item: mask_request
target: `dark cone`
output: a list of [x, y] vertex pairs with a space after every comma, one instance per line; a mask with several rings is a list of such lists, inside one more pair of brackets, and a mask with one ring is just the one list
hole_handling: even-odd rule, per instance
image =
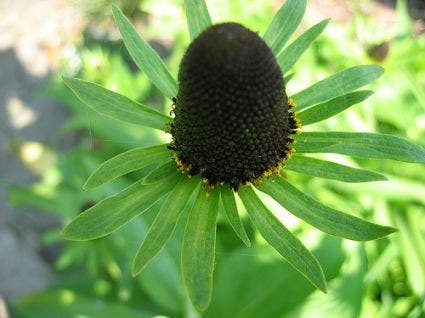
[[201, 174], [210, 185], [223, 182], [228, 183], [236, 190], [241, 183], [252, 182], [269, 172], [277, 169], [286, 157], [292, 140], [289, 136], [296, 127], [295, 122], [290, 112], [281, 71], [271, 50], [257, 34], [236, 23], [227, 23], [212, 26], [199, 35], [190, 45], [180, 65], [179, 78], [179, 90], [174, 108], [175, 120], [171, 127], [173, 142], [171, 148], [175, 150], [178, 162], [189, 170], [190, 174]]

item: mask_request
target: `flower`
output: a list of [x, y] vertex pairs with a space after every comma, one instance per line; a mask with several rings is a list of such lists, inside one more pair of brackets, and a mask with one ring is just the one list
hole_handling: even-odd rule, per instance
[[323, 205], [288, 182], [279, 172], [283, 168], [314, 176], [333, 178], [341, 181], [358, 182], [385, 180], [383, 175], [304, 156], [308, 153], [328, 152], [367, 158], [381, 158], [425, 163], [425, 150], [409, 141], [393, 136], [367, 133], [325, 132], [300, 132], [301, 124], [306, 125], [326, 119], [371, 96], [371, 91], [355, 91], [383, 74], [382, 68], [374, 65], [355, 66], [323, 80], [287, 98], [283, 77], [313, 41], [324, 29], [328, 21], [323, 21], [312, 27], [285, 48], [286, 42], [298, 26], [305, 11], [306, 1], [287, 0], [275, 16], [263, 38], [239, 24], [231, 23], [212, 25], [204, 0], [185, 1], [190, 34], [192, 41], [181, 63], [178, 85], [154, 50], [143, 40], [118, 8], [113, 6], [114, 16], [129, 53], [140, 68], [173, 104], [174, 119], [95, 84], [74, 78], [64, 78], [65, 82], [83, 102], [101, 114], [120, 120], [162, 130], [172, 134], [172, 143], [146, 148], [135, 148], [108, 160], [92, 173], [84, 187], [90, 189], [133, 171], [156, 164], [154, 170], [142, 179], [115, 195], [105, 199], [76, 217], [62, 231], [62, 237], [72, 240], [90, 240], [108, 235], [150, 207], [161, 198], [165, 199], [135, 257], [132, 271], [135, 276], [159, 253], [171, 236], [182, 211], [191, 201], [192, 194], [196, 196], [191, 207], [182, 244], [182, 275], [189, 295], [196, 309], [201, 311], [207, 308], [211, 298], [218, 206], [221, 200], [230, 223], [238, 236], [249, 246], [250, 242], [238, 214], [236, 197], [240, 198], [253, 224], [266, 241], [273, 247], [296, 269], [318, 288], [326, 293], [326, 282], [320, 265], [316, 259], [264, 204], [258, 195], [259, 191], [267, 194], [291, 213], [326, 233], [353, 240], [364, 241], [380, 238], [394, 232], [393, 228], [374, 224]]

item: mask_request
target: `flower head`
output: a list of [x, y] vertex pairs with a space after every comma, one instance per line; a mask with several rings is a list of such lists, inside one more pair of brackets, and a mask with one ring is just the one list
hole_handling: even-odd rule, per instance
[[255, 33], [236, 23], [225, 23], [212, 26], [201, 33], [190, 45], [181, 63], [179, 74], [179, 88], [174, 110], [175, 117], [171, 127], [173, 142], [169, 147], [175, 151], [177, 162], [183, 171], [187, 170], [191, 174], [201, 174], [208, 184], [227, 183], [236, 191], [239, 185], [254, 182], [264, 175], [279, 170], [290, 152], [293, 139], [288, 136], [297, 129], [285, 90], [282, 73], [274, 55], [265, 42]]
[[[323, 21], [312, 27], [288, 46], [284, 46], [297, 27], [305, 11], [306, 0], [287, 0], [271, 23], [262, 39], [255, 33], [238, 24], [232, 23], [212, 25], [204, 0], [185, 0], [190, 34], [193, 39], [181, 63], [178, 85], [156, 53], [138, 34], [118, 8], [113, 8], [115, 18], [129, 53], [140, 68], [174, 105], [174, 119], [95, 84], [74, 78], [64, 78], [65, 82], [83, 102], [103, 115], [124, 121], [170, 132], [173, 139], [172, 143], [146, 148], [135, 148], [106, 161], [89, 178], [83, 187], [90, 189], [133, 171], [149, 166], [157, 166], [151, 173], [115, 195], [107, 198], [73, 219], [62, 232], [63, 237], [72, 240], [88, 240], [106, 236], [149, 208], [161, 198], [165, 198], [134, 259], [133, 274], [138, 274], [161, 250], [171, 236], [181, 213], [196, 191], [196, 196], [187, 221], [181, 252], [183, 278], [193, 305], [201, 311], [208, 307], [211, 297], [218, 207], [221, 200], [229, 221], [238, 236], [249, 246], [250, 240], [239, 217], [235, 198], [240, 197], [255, 228], [290, 264], [322, 291], [327, 291], [325, 278], [319, 262], [267, 207], [256, 193], [260, 191], [267, 194], [294, 215], [326, 233], [353, 240], [365, 241], [379, 238], [394, 232], [393, 228], [377, 225], [328, 207], [305, 194], [279, 175], [269, 179], [264, 177], [278, 171], [282, 167], [308, 175], [348, 182], [383, 181], [385, 177], [377, 173], [304, 156], [309, 153], [327, 152], [366, 158], [389, 159], [425, 163], [425, 149], [399, 137], [366, 133], [326, 132], [305, 132], [298, 135], [298, 120], [307, 125], [326, 119], [369, 97], [371, 91], [355, 91], [379, 77], [383, 72], [381, 67], [372, 65], [356, 66], [340, 72], [288, 97], [285, 88], [283, 77], [316, 37], [323, 31], [328, 21]], [[294, 147], [298, 154], [291, 157]], [[298, 114], [295, 120], [293, 110]]]

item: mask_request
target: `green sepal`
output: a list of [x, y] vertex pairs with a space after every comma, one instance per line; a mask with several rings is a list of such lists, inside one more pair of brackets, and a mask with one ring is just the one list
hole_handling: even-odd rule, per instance
[[94, 188], [130, 172], [137, 170], [155, 163], [161, 164], [162, 163], [169, 160], [172, 156], [171, 152], [167, 149], [166, 145], [160, 145], [156, 146], [135, 148], [120, 154], [104, 162], [90, 175], [83, 187], [85, 190]]
[[277, 55], [277, 60], [283, 74], [285, 75], [298, 60], [316, 38], [321, 34], [328, 24], [331, 19], [327, 19], [320, 22], [309, 29], [301, 35], [285, 49]]
[[418, 163], [425, 163], [425, 148], [402, 138], [390, 135], [371, 133], [341, 132], [305, 132], [300, 135], [295, 135], [296, 147], [297, 153], [335, 153], [357, 157], [366, 158], [390, 159], [407, 162]]
[[328, 179], [336, 180], [344, 182], [354, 182], [352, 183], [360, 182], [383, 181], [387, 180], [386, 177], [378, 173], [366, 170], [354, 168], [328, 161], [296, 155], [290, 160], [288, 160], [284, 168], [290, 170], [303, 174]]
[[336, 97], [344, 95], [370, 83], [380, 77], [384, 73], [384, 69], [382, 67], [375, 65], [359, 65], [344, 70], [333, 75], [314, 84], [300, 92], [292, 96], [291, 96], [296, 106], [295, 110], [298, 111], [307, 107], [336, 98]]
[[207, 308], [211, 300], [213, 284], [213, 274], [215, 254], [216, 236], [216, 226], [218, 211], [219, 191], [215, 190], [208, 194], [202, 186], [199, 190], [196, 200], [189, 216], [184, 235], [181, 255], [183, 279], [190, 298], [196, 310], [202, 312]]
[[178, 85], [170, 73], [162, 60], [156, 51], [140, 36], [131, 23], [117, 6], [113, 5], [112, 10], [115, 20], [123, 39], [125, 45], [130, 55], [136, 64], [148, 77], [155, 86], [167, 97], [171, 99], [177, 95]]
[[211, 20], [205, 0], [184, 0], [186, 11], [187, 21], [191, 40], [195, 39], [201, 32], [207, 28], [212, 24]]
[[320, 230], [332, 235], [357, 241], [364, 241], [377, 239], [390, 234], [397, 230], [393, 228], [379, 225], [365, 221], [359, 218], [333, 209], [322, 204], [296, 188], [278, 176], [274, 181], [269, 180], [265, 180], [258, 188], [269, 195], [287, 210], [296, 216]]
[[173, 189], [180, 176], [176, 171], [175, 173], [161, 180], [154, 184], [146, 185], [139, 181], [128, 187], [118, 193], [99, 202], [92, 207], [86, 210], [77, 216], [62, 230], [61, 235], [62, 238], [75, 241], [83, 241], [96, 239], [107, 235], [115, 231], [127, 223], [135, 217], [145, 211], [164, 195]]
[[94, 110], [104, 116], [129, 123], [153, 128], [165, 131], [167, 130], [167, 124], [172, 121], [172, 118], [161, 113], [151, 108], [141, 104], [115, 92], [109, 90], [97, 84], [72, 77], [63, 77], [64, 82], [74, 93], [81, 101]]
[[181, 213], [186, 205], [196, 186], [200, 184], [199, 178], [193, 178], [189, 179], [182, 174], [179, 181], [173, 190], [168, 196], [164, 204], [161, 208], [149, 229], [146, 236], [136, 254], [133, 262], [132, 271], [133, 276], [135, 276], [141, 272], [163, 248], [171, 236], [173, 232]]
[[275, 55], [278, 55], [287, 42], [291, 36], [295, 31], [300, 23], [305, 13], [307, 0], [287, 0], [281, 7], [275, 15], [266, 32], [263, 38], [272, 50]]
[[225, 185], [220, 189], [221, 195], [221, 200], [223, 204], [226, 215], [230, 224], [237, 235], [244, 243], [246, 246], [250, 247], [251, 245], [249, 238], [246, 233], [244, 226], [239, 217], [235, 197], [233, 192], [229, 185]]

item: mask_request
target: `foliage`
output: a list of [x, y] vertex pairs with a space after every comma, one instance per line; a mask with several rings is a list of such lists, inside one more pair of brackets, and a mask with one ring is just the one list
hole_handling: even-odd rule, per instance
[[[251, 218], [260, 217], [256, 209], [247, 208], [254, 204], [261, 210], [258, 194], [272, 211], [279, 210], [289, 228], [310, 246], [323, 267], [328, 285], [329, 296], [320, 295], [295, 271], [281, 260], [255, 233], [239, 200], [220, 203], [218, 219], [216, 274], [211, 306], [203, 315], [210, 317], [310, 317], [311, 312], [341, 317], [396, 316], [420, 317], [424, 305], [425, 265], [424, 213], [425, 173], [420, 165], [412, 166], [380, 160], [349, 159], [327, 154], [321, 159], [334, 161], [324, 165], [316, 159], [300, 155], [288, 163], [287, 177], [308, 192], [338, 209], [362, 211], [362, 216], [398, 228], [399, 234], [366, 245], [322, 237], [305, 224], [288, 221], [292, 218], [261, 193], [247, 193], [241, 197]], [[191, 317], [198, 315], [190, 305], [180, 277], [179, 243], [184, 236], [184, 225], [194, 212], [189, 209], [190, 203], [181, 211], [178, 223], [169, 227], [166, 219], [172, 196], [179, 196], [178, 180], [167, 185], [174, 189], [171, 195], [146, 205], [146, 212], [105, 239], [82, 243], [67, 242], [55, 266], [63, 273], [55, 286], [47, 292], [28, 296], [16, 304], [16, 312], [24, 317], [44, 317], [49, 312], [61, 315], [83, 314], [93, 317], [114, 313], [122, 317], [162, 315]], [[145, 176], [162, 162], [138, 162], [136, 167], [124, 165], [113, 177], [130, 174], [111, 183], [103, 185], [90, 192], [81, 192], [80, 188], [87, 176], [100, 162], [134, 146], [141, 147], [164, 142], [164, 135], [130, 124], [119, 124], [88, 109], [58, 84], [54, 83], [51, 90], [55, 96], [70, 105], [73, 115], [61, 134], [83, 131], [80, 144], [36, 184], [27, 188], [10, 186], [10, 198], [16, 204], [32, 204], [57, 214], [66, 221], [78, 214], [84, 206], [119, 191]], [[300, 113], [315, 130], [364, 130], [408, 137], [421, 143], [425, 135], [423, 127], [424, 114], [425, 37], [416, 37], [405, 28], [392, 42], [390, 54], [383, 62], [386, 72], [371, 102], [356, 106], [330, 120], [319, 122], [357, 103], [370, 92], [349, 93], [365, 84], [354, 81], [336, 97], [320, 87], [314, 100], [309, 100], [313, 94], [299, 94], [295, 100], [301, 107], [321, 103], [322, 109], [307, 108]], [[82, 50], [83, 66], [81, 77], [97, 82], [139, 101], [157, 100], [157, 110], [167, 109], [170, 103], [163, 104], [155, 87], [149, 85], [144, 74], [133, 74], [120, 56], [99, 49], [92, 51]], [[327, 37], [325, 33], [313, 43], [314, 52], [307, 51], [295, 68], [289, 87], [295, 90], [299, 82], [314, 82], [316, 74], [326, 74], [354, 64], [371, 62], [366, 51], [359, 57], [347, 55], [343, 48], [353, 45], [352, 35], [360, 33], [368, 18], [359, 16], [355, 20], [357, 26], [339, 38]], [[408, 146], [402, 138], [376, 139], [373, 134], [349, 147], [339, 144], [341, 138], [353, 138], [348, 134], [335, 136], [339, 142], [322, 144], [321, 136], [311, 133], [301, 134], [298, 144], [302, 146], [303, 138], [316, 138], [317, 145], [310, 143], [304, 149], [303, 153], [328, 147], [335, 153], [361, 156], [366, 152], [370, 158], [371, 144], [376, 152], [375, 158], [421, 158], [417, 146]], [[141, 244], [140, 250], [159, 255], [155, 260], [137, 258], [132, 265], [132, 257], [138, 249], [140, 236], [150, 240], [168, 240], [174, 229], [174, 234], [166, 247]], [[356, 182], [384, 179], [380, 174], [372, 173], [369, 169], [385, 174], [390, 181], [383, 186], [353, 185], [328, 179]], [[297, 172], [309, 175], [307, 167], [320, 164], [327, 179], [312, 179]], [[291, 212], [291, 206], [316, 205], [312, 198], [306, 197], [298, 202], [280, 202]], [[228, 215], [231, 225], [245, 242], [253, 241], [254, 248], [241, 247], [226, 221]], [[89, 56], [107, 56], [101, 64], [105, 69], [90, 69]], [[94, 187], [108, 181], [95, 172], [91, 178]], [[266, 213], [267, 218], [255, 223], [270, 226], [279, 221]], [[67, 278], [81, 271], [85, 262], [87, 269], [75, 284]], [[327, 97], [354, 98], [345, 104], [329, 101]], [[58, 242], [58, 230], [46, 234], [46, 241]], [[236, 218], [228, 214], [234, 204], [243, 212]], [[134, 273], [144, 269], [134, 281], [129, 278], [132, 266]], [[283, 184], [279, 191], [293, 192], [298, 190]], [[186, 270], [206, 269], [186, 263]], [[94, 140], [98, 143], [96, 153], [88, 147]], [[263, 235], [266, 240], [280, 244], [281, 240]], [[281, 50], [286, 38], [283, 34], [277, 47]], [[310, 43], [321, 30], [304, 39]], [[56, 173], [62, 177], [54, 183], [50, 176]], [[129, 214], [126, 219], [119, 218], [120, 225], [134, 217]], [[336, 175], [332, 178], [326, 170], [329, 165]], [[125, 203], [138, 205], [140, 197]], [[108, 210], [98, 209], [99, 213], [113, 211], [107, 201]], [[185, 44], [182, 40], [176, 47], [177, 53]], [[203, 239], [184, 243], [200, 245]], [[308, 75], [299, 65], [310, 66]], [[201, 304], [210, 295], [199, 295]], [[369, 69], [374, 74], [380, 74], [380, 68]], [[395, 152], [401, 145], [406, 153]], [[150, 223], [162, 225], [148, 229]], [[100, 308], [91, 306], [101, 300]], [[193, 224], [194, 236], [199, 225]], [[166, 93], [172, 86], [163, 86]], [[115, 211], [126, 210], [126, 205]], [[157, 190], [149, 183], [147, 188]], [[198, 33], [194, 27], [190, 34]], [[104, 232], [91, 237], [104, 236]]]

